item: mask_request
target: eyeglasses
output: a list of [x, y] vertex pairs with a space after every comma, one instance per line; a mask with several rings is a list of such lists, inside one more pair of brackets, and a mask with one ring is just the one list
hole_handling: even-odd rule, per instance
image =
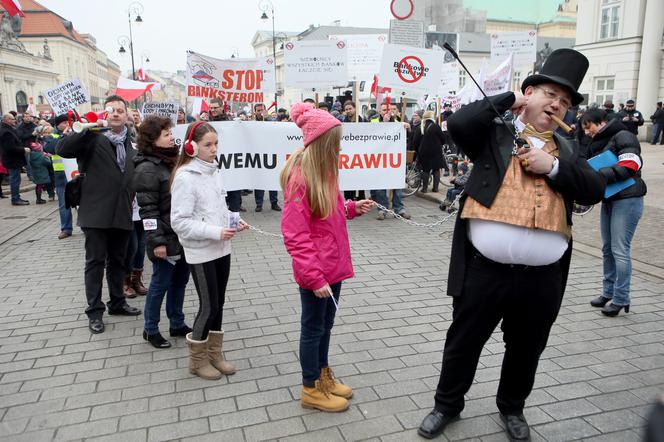
[[543, 91], [545, 96], [549, 99], [553, 101], [558, 100], [561, 106], [565, 108], [571, 108], [571, 101], [563, 95], [559, 95], [555, 92], [549, 89], [543, 88], [545, 87], [535, 86], [535, 88]]
[[221, 109], [220, 108], [220, 106], [212, 106], [208, 108], [212, 111]]

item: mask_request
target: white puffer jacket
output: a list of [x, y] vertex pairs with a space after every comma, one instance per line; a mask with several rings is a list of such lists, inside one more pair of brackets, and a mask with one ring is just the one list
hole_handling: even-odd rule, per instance
[[226, 193], [223, 187], [221, 172], [214, 163], [208, 163], [194, 157], [192, 161], [178, 169], [171, 190], [172, 199], [171, 206], [171, 225], [183, 246], [187, 263], [196, 264], [212, 261], [231, 253], [231, 240], [221, 240], [222, 228], [229, 228], [230, 214], [225, 201]]

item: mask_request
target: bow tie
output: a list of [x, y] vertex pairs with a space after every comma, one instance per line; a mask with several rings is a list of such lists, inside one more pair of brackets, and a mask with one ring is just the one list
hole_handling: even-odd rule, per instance
[[553, 140], [553, 132], [551, 131], [540, 132], [535, 129], [531, 124], [527, 124], [523, 130], [522, 129], [521, 135], [538, 138], [546, 142]]

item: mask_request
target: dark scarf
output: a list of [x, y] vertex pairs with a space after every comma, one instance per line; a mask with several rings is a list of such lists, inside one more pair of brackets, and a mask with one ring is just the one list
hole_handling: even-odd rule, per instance
[[153, 146], [149, 153], [153, 155], [158, 158], [163, 162], [171, 169], [172, 169], [176, 162], [179, 154], [179, 147], [175, 146], [171, 148], [164, 148]]

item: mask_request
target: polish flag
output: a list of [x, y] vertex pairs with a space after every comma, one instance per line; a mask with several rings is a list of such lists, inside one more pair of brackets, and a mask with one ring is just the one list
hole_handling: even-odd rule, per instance
[[161, 84], [156, 82], [142, 82], [124, 78], [119, 78], [115, 94], [118, 95], [128, 101], [134, 100], [138, 98], [143, 94], [151, 91], [161, 89]]
[[191, 115], [195, 117], [199, 115], [203, 112], [209, 112], [209, 106], [208, 104], [203, 98], [199, 97], [194, 97], [194, 99], [192, 107], [192, 111]]
[[17, 14], [22, 17], [26, 17], [18, 0], [0, 0], [0, 5], [8, 12], [11, 17]]
[[147, 81], [148, 79], [147, 75], [143, 72], [142, 68], [139, 68], [137, 75], [139, 81]]

